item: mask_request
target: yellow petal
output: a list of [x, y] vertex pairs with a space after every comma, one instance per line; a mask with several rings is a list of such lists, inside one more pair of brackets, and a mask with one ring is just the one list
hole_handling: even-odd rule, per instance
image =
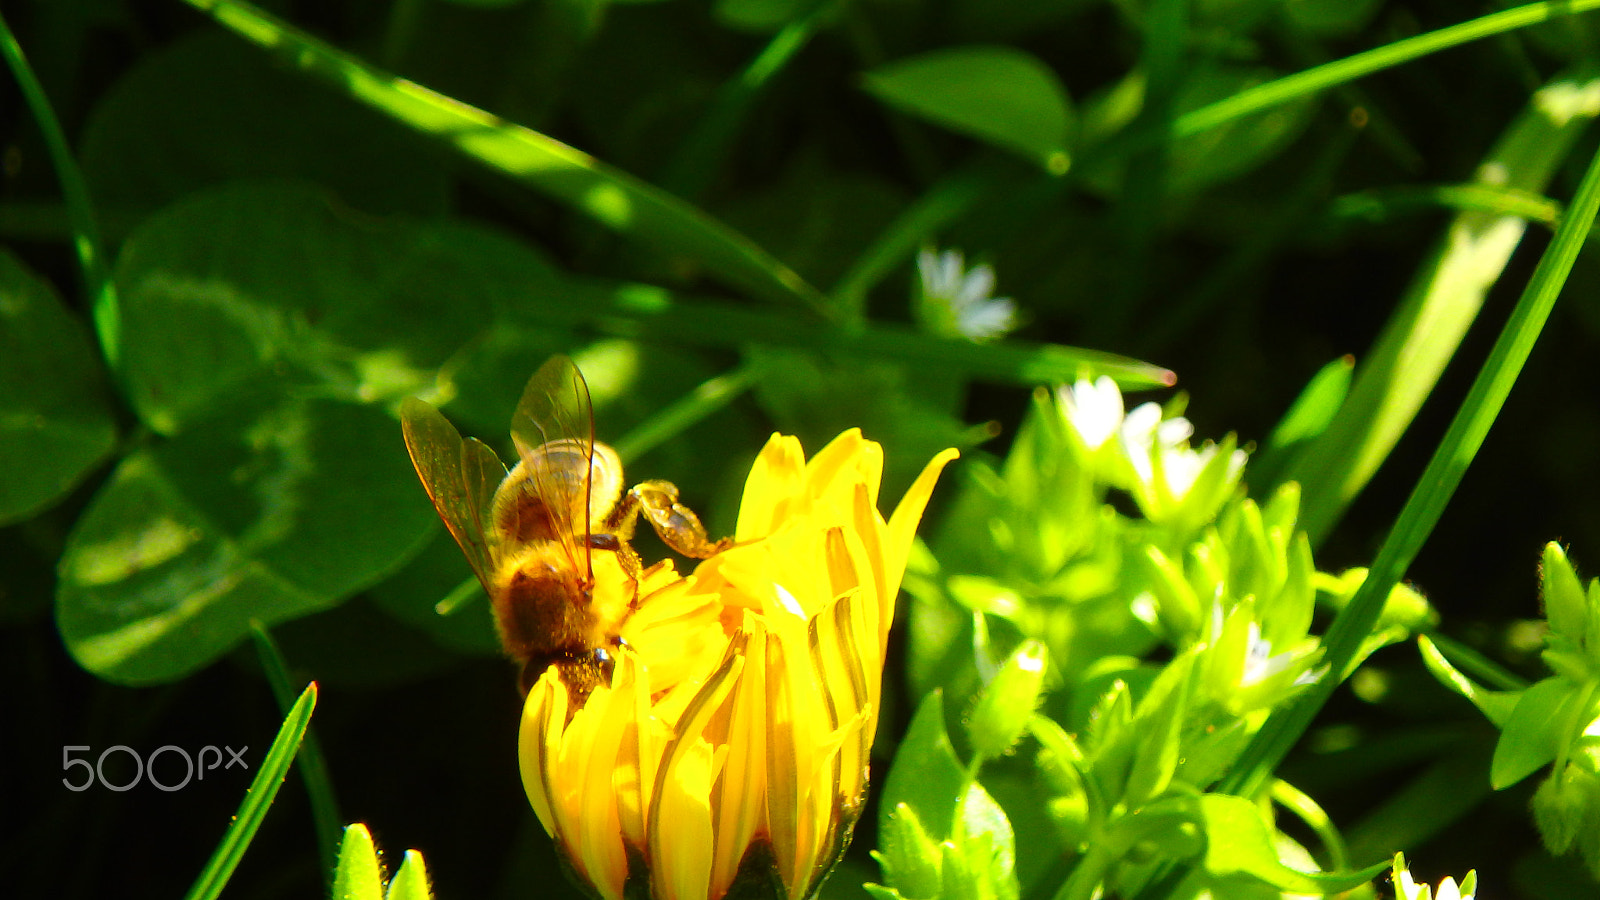
[[786, 505], [799, 493], [804, 481], [804, 458], [797, 438], [774, 433], [754, 462], [746, 482], [735, 532], [736, 541], [745, 541], [764, 536], [784, 519]]
[[807, 496], [812, 499], [825, 497], [832, 491], [851, 491], [856, 483], [867, 483], [875, 504], [882, 471], [882, 448], [877, 443], [865, 440], [859, 429], [852, 428], [840, 434], [817, 454], [806, 467]]
[[888, 525], [889, 538], [885, 548], [887, 568], [889, 575], [888, 596], [893, 598], [898, 592], [917, 526], [939, 476], [945, 466], [959, 456], [959, 452], [952, 448], [939, 453], [927, 465], [906, 493], [890, 518]]
[[711, 879], [712, 897], [721, 897], [731, 885], [745, 852], [755, 836], [766, 831], [766, 637], [758, 618], [751, 617], [752, 628], [746, 643], [744, 672], [729, 702], [729, 713], [725, 746], [727, 753], [716, 793], [716, 850]]
[[710, 793], [715, 776], [715, 749], [706, 735], [707, 726], [715, 719], [743, 670], [747, 636], [737, 635], [715, 673], [691, 699], [677, 723], [675, 738], [665, 747], [652, 798], [649, 817], [651, 873], [658, 900], [706, 900], [715, 846]]

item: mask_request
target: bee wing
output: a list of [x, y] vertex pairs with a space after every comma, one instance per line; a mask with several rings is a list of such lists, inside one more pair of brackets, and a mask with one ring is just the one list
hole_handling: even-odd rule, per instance
[[[549, 360], [529, 379], [512, 419], [511, 430], [513, 440], [540, 497], [544, 500], [556, 522], [556, 532], [574, 562], [586, 561], [590, 523], [590, 479], [592, 475], [594, 441], [592, 407], [588, 390], [582, 375], [570, 358], [558, 354]], [[582, 476], [576, 480], [552, 473], [548, 466], [534, 465], [530, 457], [543, 443], [572, 440], [586, 458]], [[581, 545], [574, 539], [579, 536], [583, 539]]]
[[495, 490], [506, 475], [506, 468], [491, 448], [474, 438], [463, 439], [455, 428], [432, 405], [413, 397], [402, 402], [401, 413], [404, 437], [415, 468], [437, 512], [463, 551], [474, 571], [487, 590], [490, 583], [495, 549], [488, 536], [493, 533], [489, 520]]

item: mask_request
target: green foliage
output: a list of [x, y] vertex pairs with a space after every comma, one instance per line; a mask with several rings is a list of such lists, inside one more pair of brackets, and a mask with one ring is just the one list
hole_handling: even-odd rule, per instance
[[103, 370], [82, 325], [62, 304], [53, 287], [26, 268], [14, 255], [0, 250], [0, 472], [0, 524], [26, 519], [59, 500], [113, 449], [116, 429], [109, 406]]
[[313, 682], [306, 687], [288, 713], [261, 762], [249, 789], [212, 855], [187, 893], [185, 900], [211, 900], [220, 895], [261, 826], [295, 757], [316, 705], [318, 694], [317, 684]]
[[[0, 48], [23, 104], [0, 156], [0, 674], [19, 687], [6, 719], [30, 765], [66, 746], [179, 747], [171, 722], [199, 720], [202, 744], [259, 719], [260, 669], [288, 717], [193, 896], [217, 896], [254, 837], [274, 845], [243, 862], [262, 896], [430, 897], [429, 875], [413, 850], [388, 881], [369, 832], [340, 818], [333, 783], [352, 809], [382, 805], [465, 897], [549, 889], [557, 870], [510, 771], [516, 702], [482, 594], [422, 493], [399, 437], [399, 405], [419, 396], [511, 459], [505, 424], [526, 375], [557, 351], [576, 358], [593, 392], [597, 435], [619, 449], [633, 478], [672, 478], [719, 535], [733, 523], [743, 465], [771, 430], [798, 433], [809, 450], [856, 425], [885, 445], [889, 497], [945, 446], [968, 451], [941, 487], [914, 553], [880, 717], [877, 815], [824, 893], [886, 900], [1275, 897], [1349, 891], [1391, 866], [1396, 896], [1430, 898], [1393, 849], [1483, 870], [1495, 896], [1582, 896], [1600, 873], [1600, 592], [1550, 543], [1540, 572], [1547, 629], [1535, 660], [1512, 567], [1550, 533], [1600, 541], [1590, 453], [1600, 434], [1588, 346], [1600, 332], [1589, 237], [1600, 195], [1592, 122], [1600, 110], [1600, 0], [1532, 3], [1482, 14], [1408, 0], [875, 0], [243, 2], [236, 0], [19, 1], [0, 20]], [[183, 833], [143, 828], [152, 794], [67, 795], [19, 768], [16, 820], [42, 823], [0, 851], [0, 880], [26, 895], [91, 895], [103, 873], [191, 872]], [[298, 826], [259, 827], [310, 718], [306, 674], [329, 684], [318, 728], [299, 751], [321, 858]], [[1123, 393], [1176, 383], [1193, 393], [1135, 406]], [[1508, 838], [1529, 808], [1549, 855]], [[1568, 281], [1551, 348], [1523, 366]], [[1441, 704], [1423, 669], [1472, 704]], [[174, 819], [211, 823], [195, 793]], [[1431, 896], [1472, 896], [1474, 875]], [[1504, 407], [1503, 445], [1484, 442]]]
[[1540, 568], [1543, 602], [1548, 621], [1542, 657], [1552, 674], [1523, 690], [1513, 692], [1486, 692], [1454, 668], [1428, 645], [1422, 649], [1432, 658], [1430, 668], [1450, 688], [1472, 700], [1500, 731], [1489, 779], [1497, 790], [1512, 786], [1547, 765], [1553, 767], [1533, 796], [1533, 814], [1547, 848], [1556, 855], [1578, 849], [1597, 879], [1600, 875], [1600, 740], [1594, 733], [1600, 715], [1600, 579], [1591, 579], [1586, 591], [1564, 550], [1553, 541], [1545, 546]]
[[1019, 154], [1057, 175], [1065, 174], [1070, 164], [1067, 146], [1072, 111], [1065, 91], [1049, 67], [1030, 55], [1008, 47], [976, 46], [935, 51], [887, 64], [864, 74], [864, 87], [889, 105]]
[[424, 860], [421, 854], [414, 850], [407, 851], [392, 878], [386, 879], [378, 850], [366, 826], [356, 822], [345, 828], [333, 881], [332, 897], [336, 900], [432, 900], [433, 896]]

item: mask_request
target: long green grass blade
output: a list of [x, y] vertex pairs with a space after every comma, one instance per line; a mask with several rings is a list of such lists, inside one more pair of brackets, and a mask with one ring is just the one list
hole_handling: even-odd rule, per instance
[[112, 371], [118, 370], [121, 323], [119, 302], [110, 274], [98, 225], [85, 180], [60, 123], [42, 87], [4, 18], [0, 13], [0, 49], [39, 128], [49, 157], [60, 182], [87, 295], [91, 298], [93, 316], [103, 355]]
[[809, 42], [822, 25], [835, 16], [843, 0], [818, 0], [808, 12], [792, 20], [779, 31], [745, 68], [719, 88], [707, 111], [681, 145], [659, 180], [665, 188], [687, 198], [699, 197], [723, 166], [728, 150], [754, 101], [771, 81]]
[[748, 362], [734, 370], [707, 380], [686, 396], [662, 409], [612, 445], [625, 463], [630, 463], [650, 450], [675, 437], [706, 417], [719, 410], [753, 386], [757, 380], [758, 366]]
[[[1293, 457], [1283, 478], [1300, 482], [1303, 489], [1300, 523], [1316, 545], [1327, 535], [1386, 458], [1433, 389], [1477, 315], [1490, 288], [1498, 281], [1526, 229], [1527, 219], [1497, 212], [1469, 211], [1456, 216], [1417, 275], [1368, 356], [1361, 361], [1347, 399], [1326, 431]], [[1557, 97], [1600, 97], [1600, 78], [1563, 76], [1538, 91], [1478, 168], [1478, 184], [1530, 193], [1542, 191], [1594, 114], [1595, 106], [1574, 103], [1557, 106]]]
[[[315, 733], [308, 726], [300, 750], [300, 771], [308, 793], [324, 871], [333, 871], [337, 863], [342, 830], [336, 797], [327, 765]], [[286, 660], [265, 626], [258, 621], [252, 623], [252, 632], [263, 668], [280, 709], [287, 715], [295, 701], [292, 682]]]
[[[1444, 437], [1383, 544], [1360, 590], [1333, 622], [1325, 638], [1329, 672], [1343, 672], [1375, 624], [1388, 595], [1431, 533], [1504, 403], [1554, 305], [1600, 209], [1600, 156], [1598, 152], [1590, 163], [1568, 211]], [[1254, 738], [1232, 772], [1222, 781], [1221, 790], [1253, 797], [1339, 684], [1337, 678], [1325, 677], [1296, 702], [1274, 714]]]
[[735, 348], [751, 343], [840, 354], [847, 357], [903, 363], [989, 381], [1027, 385], [1069, 382], [1084, 373], [1109, 375], [1125, 389], [1171, 386], [1177, 377], [1168, 369], [1114, 354], [1069, 346], [1015, 341], [986, 345], [929, 336], [909, 329], [885, 325], [840, 328], [772, 311], [707, 302], [678, 300], [669, 292], [650, 285], [571, 280], [560, 295], [542, 296], [534, 301], [540, 321], [582, 326], [620, 337], [642, 336], [692, 346]]
[[185, 0], [250, 41], [273, 52], [292, 67], [330, 83], [353, 98], [417, 130], [440, 139], [467, 156], [588, 215], [613, 230], [698, 262], [715, 276], [765, 299], [798, 302], [822, 313], [827, 308], [820, 293], [786, 265], [731, 228], [684, 201], [564, 143], [381, 70], [304, 33], [248, 3], [237, 0]]
[[220, 895], [260, 826], [277, 793], [298, 750], [314, 709], [317, 697], [317, 687], [314, 681], [306, 687], [290, 711], [262, 762], [237, 812], [217, 848], [186, 896], [186, 900], [213, 900]]
[[1415, 36], [1262, 84], [1178, 117], [1173, 126], [1174, 136], [1180, 137], [1195, 134], [1248, 115], [1452, 47], [1563, 17], [1600, 9], [1600, 0], [1553, 0], [1529, 4]]

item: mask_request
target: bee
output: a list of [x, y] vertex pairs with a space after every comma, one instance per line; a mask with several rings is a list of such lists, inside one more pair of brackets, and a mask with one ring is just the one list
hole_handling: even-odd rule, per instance
[[464, 439], [434, 407], [414, 397], [404, 401], [401, 411], [404, 436], [413, 464], [439, 516], [458, 543], [491, 602], [496, 628], [507, 654], [521, 666], [519, 684], [524, 695], [548, 667], [556, 665], [577, 706], [597, 684], [608, 683], [623, 625], [639, 604], [640, 557], [629, 542], [641, 513], [670, 548], [689, 558], [707, 558], [731, 545], [728, 539], [711, 541], [695, 512], [679, 503], [678, 488], [668, 481], [646, 481], [627, 488], [619, 455], [610, 447], [594, 440], [591, 402], [584, 377], [569, 358], [557, 355], [545, 363], [529, 380], [510, 424], [519, 460], [509, 472], [491, 448], [475, 438]]

